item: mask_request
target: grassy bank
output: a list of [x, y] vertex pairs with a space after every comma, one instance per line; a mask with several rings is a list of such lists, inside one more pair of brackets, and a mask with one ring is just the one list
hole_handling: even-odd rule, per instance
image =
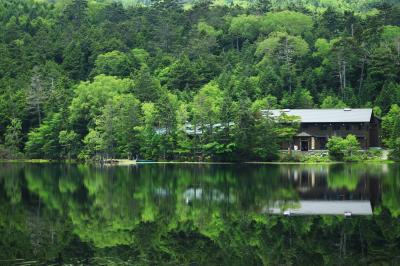
[[368, 160], [364, 161], [352, 162], [336, 161], [318, 162], [292, 162], [288, 161], [270, 162], [244, 162], [247, 164], [261, 164], [280, 165], [286, 165], [290, 164], [297, 165], [305, 165], [310, 164], [308, 165], [318, 164], [323, 165], [342, 164], [348, 164], [352, 163], [357, 164], [365, 164], [392, 163], [396, 163], [395, 161], [391, 160]]
[[52, 160], [44, 159], [0, 159], [0, 162], [3, 163], [49, 163], [53, 162]]
[[[392, 160], [381, 160], [375, 159], [373, 160], [368, 160], [351, 162], [337, 161], [255, 161], [233, 162], [211, 162], [203, 161], [205, 162], [193, 161], [161, 161], [141, 162], [137, 162], [137, 164], [200, 164], [206, 165], [217, 164], [259, 164], [282, 165], [286, 165], [290, 164], [297, 165], [310, 165], [315, 164], [326, 165], [350, 163], [355, 163], [359, 164], [361, 163], [365, 164], [382, 163], [397, 163]], [[98, 164], [95, 162], [90, 161], [86, 162], [81, 162], [74, 160], [60, 160], [38, 159], [1, 159], [0, 163], [41, 163], [45, 164], [52, 163], [58, 163], [75, 164], [79, 163], [88, 164]]]

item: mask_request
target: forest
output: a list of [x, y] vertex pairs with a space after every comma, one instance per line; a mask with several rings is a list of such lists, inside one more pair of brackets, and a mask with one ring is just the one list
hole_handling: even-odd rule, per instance
[[286, 116], [284, 124], [262, 117], [259, 110], [275, 108], [318, 108], [369, 107], [374, 109], [375, 114], [383, 118], [383, 135], [385, 148], [400, 149], [400, 5], [395, 1], [306, 1], [287, 1], [265, 0], [226, 2], [197, 1], [181, 2], [176, 0], [152, 1], [70, 0], [51, 1], [39, 0], [0, 0], [0, 159], [29, 158], [90, 160], [98, 157], [137, 158], [152, 160], [202, 160], [225, 161], [250, 160], [272, 160], [277, 158], [280, 141], [290, 138], [296, 131], [296, 121]]

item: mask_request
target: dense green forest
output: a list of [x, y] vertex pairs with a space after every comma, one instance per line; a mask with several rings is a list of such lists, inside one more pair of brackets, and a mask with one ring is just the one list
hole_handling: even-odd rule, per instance
[[396, 1], [305, 1], [274, 1], [262, 0], [247, 2], [179, 2], [174, 0], [139, 2], [134, 1], [80, 0], [46, 1], [24, 0], [0, 0], [0, 158], [22, 157], [59, 159], [68, 158], [88, 159], [101, 156], [130, 157], [158, 160], [224, 160], [257, 159], [268, 160], [276, 158], [279, 141], [289, 138], [296, 129], [296, 122], [282, 124], [262, 117], [259, 110], [271, 108], [315, 108], [373, 107], [377, 115], [384, 116], [385, 144], [390, 148], [399, 147], [400, 100], [400, 8]]

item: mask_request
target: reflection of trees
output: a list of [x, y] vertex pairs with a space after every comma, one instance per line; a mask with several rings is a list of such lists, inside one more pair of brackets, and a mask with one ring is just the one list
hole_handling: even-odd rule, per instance
[[390, 170], [388, 175], [383, 179], [382, 196], [382, 205], [389, 209], [390, 209], [391, 213], [396, 217], [400, 217], [400, 167], [398, 164], [390, 165]]
[[360, 182], [362, 180], [369, 177], [379, 178], [385, 175], [386, 171], [385, 169], [387, 165], [379, 164], [338, 164], [330, 167], [328, 179], [328, 184], [330, 188], [335, 189], [347, 189], [348, 191], [352, 191], [356, 189]]
[[338, 189], [347, 189], [348, 191], [352, 191], [356, 189], [361, 180], [370, 177], [377, 178], [386, 175], [387, 169], [387, 165], [379, 164], [344, 164], [322, 165], [304, 165], [285, 165], [280, 167], [280, 172], [281, 176], [293, 181], [297, 185], [298, 189], [309, 189], [323, 185], [318, 183], [318, 181], [327, 180], [328, 188], [335, 190]]
[[328, 177], [328, 186], [332, 189], [346, 189], [350, 191], [354, 191], [357, 187], [360, 180], [365, 174], [366, 170], [366, 167], [358, 166], [353, 164], [351, 165], [341, 165], [343, 164], [332, 167]]
[[[12, 170], [23, 178], [16, 182], [12, 191], [20, 191], [20, 201], [15, 201], [6, 192], [0, 198], [0, 233], [3, 237], [0, 241], [0, 249], [8, 250], [0, 258], [37, 257], [47, 261], [58, 259], [68, 261], [67, 257], [81, 256], [88, 257], [88, 262], [96, 264], [121, 264], [125, 262], [132, 264], [190, 264], [194, 262], [203, 265], [318, 264], [328, 264], [373, 263], [375, 258], [390, 263], [397, 255], [396, 251], [400, 245], [400, 226], [397, 220], [391, 216], [391, 212], [397, 215], [395, 211], [399, 174], [394, 166], [388, 169], [390, 178], [385, 179], [382, 211], [376, 217], [354, 217], [347, 219], [340, 217], [287, 217], [260, 214], [263, 208], [278, 201], [289, 202], [297, 199], [297, 193], [290, 178], [282, 178], [282, 169], [274, 166], [209, 166], [146, 165], [135, 168], [98, 168], [87, 166], [64, 166], [56, 165], [40, 166], [30, 165]], [[334, 168], [326, 166], [328, 170], [322, 168], [322, 173], [329, 173], [329, 177], [337, 175], [355, 177], [365, 175], [361, 168]], [[0, 169], [1, 189], [7, 190], [5, 177], [13, 176]], [[93, 246], [93, 250], [88, 249], [86, 242]], [[18, 252], [25, 249], [24, 255]], [[83, 248], [85, 253], [77, 252]], [[70, 231], [74, 232], [77, 238]]]
[[[114, 246], [120, 244], [131, 244], [138, 240], [132, 237], [132, 233], [140, 222], [146, 221], [151, 222], [162, 220], [169, 223], [172, 227], [180, 222], [193, 221], [197, 228], [207, 235], [214, 235], [219, 227], [207, 223], [214, 218], [227, 216], [225, 215], [235, 208], [238, 212], [251, 210], [258, 211], [269, 201], [274, 201], [279, 198], [290, 195], [290, 188], [281, 188], [278, 178], [273, 174], [269, 177], [265, 175], [265, 171], [250, 172], [241, 178], [236, 178], [235, 172], [240, 170], [219, 169], [209, 166], [192, 167], [158, 166], [156, 172], [153, 166], [144, 166], [139, 169], [119, 168], [96, 169], [86, 166], [79, 166], [80, 176], [84, 177], [82, 182], [87, 194], [86, 208], [73, 208], [68, 211], [76, 233], [84, 240], [92, 241], [98, 247]], [[201, 194], [189, 200], [187, 196], [187, 191], [201, 191]], [[59, 186], [64, 183], [68, 176], [61, 176]]]
[[3, 164], [2, 167], [0, 174], [0, 184], [3, 183], [4, 189], [7, 196], [11, 201], [11, 202], [15, 204], [20, 202], [21, 200], [21, 189], [22, 185], [21, 183], [23, 176], [23, 171], [22, 166], [18, 165], [8, 164]]
[[[18, 208], [7, 206], [5, 202], [0, 202], [1, 206], [0, 211], [1, 215], [0, 220], [0, 233], [1, 237], [0, 244], [0, 265], [13, 265], [12, 261], [17, 259], [34, 260], [32, 261], [40, 260], [50, 262], [62, 258], [67, 261], [74, 257], [80, 257], [79, 253], [87, 248], [85, 243], [76, 241], [74, 235], [70, 233], [72, 228], [66, 220], [57, 213], [49, 211], [45, 211], [39, 216], [35, 213], [31, 212], [22, 206]], [[86, 254], [81, 254], [83, 258]]]

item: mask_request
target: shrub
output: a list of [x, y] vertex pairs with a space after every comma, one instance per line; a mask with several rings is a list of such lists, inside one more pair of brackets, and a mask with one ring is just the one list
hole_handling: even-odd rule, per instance
[[400, 138], [397, 138], [395, 141], [394, 149], [391, 150], [389, 154], [389, 158], [395, 161], [400, 161]]
[[287, 152], [285, 152], [281, 153], [280, 160], [282, 162], [300, 162], [302, 157], [301, 153], [300, 152], [292, 151], [291, 153]]
[[7, 147], [3, 145], [0, 145], [0, 159], [8, 159], [6, 160], [13, 159], [21, 159], [23, 158], [23, 154], [18, 150], [14, 148], [10, 147]]
[[343, 152], [345, 148], [344, 145], [343, 138], [335, 136], [332, 136], [328, 141], [327, 145], [326, 145], [328, 149], [330, 157], [335, 160], [343, 160], [344, 154], [344, 152]]
[[367, 150], [367, 153], [368, 157], [373, 158], [381, 158], [383, 154], [383, 153], [382, 149], [375, 148], [371, 148]]
[[381, 149], [373, 148], [369, 148], [363, 155], [363, 160], [378, 160], [382, 158], [383, 152]]
[[345, 155], [343, 159], [346, 161], [352, 162], [359, 161], [361, 160], [359, 151], [360, 149], [360, 145], [356, 137], [355, 136], [350, 134], [343, 140], [344, 149], [344, 153]]
[[316, 162], [329, 162], [331, 161], [327, 153], [325, 152], [317, 152], [315, 153], [306, 153], [300, 158], [301, 162], [311, 162], [309, 163]]
[[356, 137], [355, 136], [350, 134], [344, 139], [340, 137], [334, 136], [329, 139], [327, 145], [330, 157], [335, 160], [340, 161], [344, 161], [351, 162], [360, 161], [361, 159], [359, 151], [360, 149], [360, 145]]

